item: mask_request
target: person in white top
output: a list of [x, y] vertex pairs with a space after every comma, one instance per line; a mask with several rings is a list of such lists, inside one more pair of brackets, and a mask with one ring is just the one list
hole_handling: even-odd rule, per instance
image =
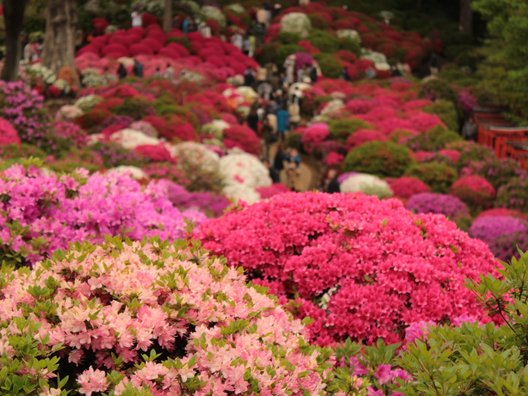
[[132, 23], [132, 27], [141, 27], [142, 25], [142, 14], [135, 10], [131, 13]]

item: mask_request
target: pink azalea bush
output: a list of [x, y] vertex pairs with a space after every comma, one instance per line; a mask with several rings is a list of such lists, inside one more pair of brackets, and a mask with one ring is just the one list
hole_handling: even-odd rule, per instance
[[[321, 394], [324, 389], [325, 368], [317, 350], [307, 347], [305, 327], [294, 319], [259, 289], [246, 286], [245, 278], [232, 268], [227, 268], [221, 260], [195, 248], [187, 247], [185, 242], [173, 244], [158, 241], [126, 242], [112, 238], [98, 246], [87, 243], [77, 244], [68, 252], [57, 252], [53, 259], [38, 263], [33, 269], [3, 269], [0, 285], [0, 357], [7, 374], [26, 383], [34, 394], [57, 395], [62, 390], [88, 395], [103, 393], [117, 395], [143, 394], [156, 395], [212, 395], [239, 394], [284, 395]], [[57, 384], [56, 375], [63, 379], [68, 374], [70, 381]], [[0, 380], [11, 395], [10, 382]]]
[[489, 206], [492, 203], [496, 193], [492, 185], [483, 177], [475, 175], [471, 175], [469, 176], [463, 176], [451, 186], [451, 193], [473, 207], [477, 207], [481, 208]]
[[204, 223], [195, 230], [194, 237], [202, 241], [205, 247], [215, 253], [226, 257], [230, 265], [243, 267], [252, 281], [266, 286], [285, 303], [290, 300], [290, 307], [299, 318], [308, 316], [314, 320], [310, 327], [312, 340], [324, 345], [341, 341], [348, 337], [370, 343], [381, 337], [391, 342], [403, 339], [404, 329], [417, 321], [452, 321], [463, 315], [472, 315], [486, 322], [486, 316], [470, 291], [464, 287], [465, 278], [478, 279], [480, 274], [494, 271], [497, 265], [491, 253], [482, 242], [470, 238], [441, 216], [410, 213], [396, 200], [380, 200], [360, 194], [287, 193]]
[[4, 146], [5, 145], [13, 145], [11, 144], [20, 145], [21, 141], [17, 131], [11, 124], [10, 122], [0, 117], [0, 145]]
[[19, 264], [32, 264], [60, 249], [66, 248], [70, 242], [81, 241], [101, 242], [106, 235], [117, 235], [138, 240], [148, 236], [158, 236], [164, 239], [173, 240], [184, 236], [187, 221], [199, 223], [205, 219], [205, 215], [197, 210], [180, 211], [169, 201], [167, 189], [157, 183], [143, 187], [130, 176], [114, 173], [88, 175], [81, 170], [72, 175], [58, 176], [33, 167], [27, 169], [17, 165], [0, 172], [0, 230], [1, 250]]

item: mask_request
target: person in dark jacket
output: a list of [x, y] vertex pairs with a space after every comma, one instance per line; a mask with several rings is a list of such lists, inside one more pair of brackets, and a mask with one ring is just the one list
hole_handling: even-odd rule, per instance
[[258, 126], [259, 122], [258, 109], [256, 105], [255, 107], [256, 102], [251, 108], [248, 116], [246, 121], [247, 121], [248, 126], [257, 134], [258, 134]]
[[271, 165], [269, 160], [265, 159], [263, 161], [264, 166], [265, 165], [269, 172], [269, 175], [273, 183], [280, 183], [280, 173], [272, 166]]
[[142, 64], [137, 60], [134, 60], [133, 72], [136, 77], [141, 78], [144, 76], [144, 68]]
[[327, 193], [339, 193], [340, 191], [340, 185], [338, 179], [338, 174], [337, 170], [332, 168], [328, 170], [327, 175], [323, 183], [323, 191]]
[[279, 145], [273, 161], [273, 168], [278, 172], [282, 171], [284, 168], [284, 162], [289, 158], [285, 150], [283, 145]]
[[120, 80], [126, 78], [127, 76], [127, 71], [125, 67], [121, 62], [118, 67], [117, 72], [118, 77]]

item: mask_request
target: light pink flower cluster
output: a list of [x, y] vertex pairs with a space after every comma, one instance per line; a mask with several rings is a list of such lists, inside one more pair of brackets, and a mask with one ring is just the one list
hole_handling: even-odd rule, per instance
[[187, 220], [198, 223], [205, 219], [205, 215], [196, 210], [181, 211], [172, 205], [167, 187], [159, 183], [154, 183], [144, 188], [130, 176], [114, 173], [88, 175], [80, 171], [71, 176], [60, 176], [32, 167], [13, 166], [0, 173], [0, 247], [21, 255], [25, 263], [33, 263], [59, 249], [66, 248], [70, 242], [85, 241], [101, 242], [105, 235], [129, 237], [138, 240], [148, 236], [158, 236], [164, 239], [174, 240], [182, 237], [185, 233]]
[[[282, 395], [321, 394], [324, 388], [322, 373], [318, 372], [318, 351], [306, 347], [305, 330], [300, 321], [293, 319], [268, 296], [246, 285], [245, 277], [202, 250], [187, 247], [186, 242], [171, 244], [164, 242], [123, 242], [115, 238], [97, 246], [85, 243], [67, 252], [55, 255], [52, 260], [39, 263], [31, 270], [6, 271], [7, 281], [0, 283], [0, 330], [0, 345], [11, 344], [10, 334], [17, 331], [15, 324], [16, 318], [25, 317], [40, 323], [39, 335], [34, 338], [43, 352], [58, 348], [59, 367], [51, 376], [69, 374], [76, 379], [80, 394], [89, 395], [106, 392], [119, 396], [141, 388], [153, 395], [217, 395], [240, 394]], [[49, 385], [44, 380], [38, 384], [44, 392]], [[43, 334], [49, 334], [48, 343], [43, 343]]]
[[416, 214], [406, 211], [398, 200], [380, 200], [360, 194], [287, 193], [204, 223], [195, 230], [194, 236], [202, 241], [205, 247], [226, 257], [231, 265], [244, 267], [250, 279], [269, 287], [284, 302], [292, 300], [295, 313], [300, 317], [308, 316], [315, 320], [310, 327], [312, 339], [323, 345], [343, 340], [348, 337], [370, 343], [381, 337], [391, 342], [401, 340], [406, 327], [415, 322], [452, 320], [465, 314], [486, 320], [486, 314], [479, 306], [471, 292], [464, 287], [466, 278], [477, 279], [481, 273], [493, 271], [497, 265], [489, 249], [480, 241], [471, 239], [443, 216]]

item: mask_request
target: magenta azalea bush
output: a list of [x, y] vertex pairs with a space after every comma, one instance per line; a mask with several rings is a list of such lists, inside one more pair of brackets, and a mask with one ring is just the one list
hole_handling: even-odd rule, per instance
[[35, 144], [48, 142], [48, 134], [49, 122], [43, 110], [43, 106], [44, 98], [35, 91], [27, 87], [21, 81], [11, 82], [0, 81], [0, 116], [4, 118], [12, 124], [18, 132], [22, 141]]
[[528, 250], [528, 223], [518, 218], [507, 216], [484, 216], [476, 219], [469, 229], [469, 233], [472, 237], [477, 238], [485, 242], [497, 257], [505, 261], [518, 254], [517, 247], [524, 251]]
[[101, 394], [124, 395], [253, 395], [317, 395], [323, 392], [325, 366], [320, 364], [318, 351], [306, 345], [306, 331], [300, 321], [292, 319], [274, 300], [257, 289], [246, 285], [244, 276], [203, 251], [188, 247], [186, 242], [171, 244], [167, 242], [124, 242], [114, 239], [97, 246], [88, 243], [78, 244], [68, 252], [57, 252], [52, 259], [39, 263], [32, 269], [2, 269], [0, 280], [0, 360], [2, 371], [0, 381], [6, 394], [16, 394], [17, 384], [25, 383], [24, 394], [58, 395], [65, 391], [89, 395]]
[[11, 124], [10, 122], [0, 117], [0, 146], [11, 145], [20, 145], [21, 141], [17, 131]]
[[266, 286], [291, 308], [298, 317], [309, 317], [313, 319], [310, 329], [312, 339], [323, 346], [349, 338], [370, 343], [381, 337], [391, 342], [403, 339], [406, 328], [414, 323], [424, 321], [445, 322], [467, 315], [486, 321], [486, 316], [470, 291], [464, 287], [465, 278], [478, 279], [480, 274], [493, 271], [498, 265], [484, 243], [470, 238], [442, 216], [414, 214], [406, 210], [398, 200], [380, 200], [360, 194], [287, 193], [227, 214], [221, 218], [205, 222], [195, 230], [194, 237], [202, 241], [206, 248], [227, 258], [230, 265], [243, 267], [252, 281]]
[[414, 212], [426, 214], [428, 213], [437, 214], [441, 214], [454, 221], [469, 217], [469, 210], [466, 204], [458, 198], [454, 196], [446, 194], [430, 193], [420, 193], [410, 197], [406, 204], [406, 208]]
[[0, 254], [19, 264], [32, 264], [58, 250], [66, 248], [70, 242], [81, 241], [101, 242], [105, 235], [120, 236], [138, 240], [150, 236], [157, 236], [164, 239], [174, 240], [184, 236], [188, 221], [199, 223], [205, 219], [205, 214], [195, 209], [181, 211], [172, 204], [165, 189], [160, 184], [151, 184], [144, 188], [130, 176], [114, 173], [88, 175], [83, 170], [71, 175], [60, 176], [34, 167], [26, 168], [16, 165], [0, 172]]

